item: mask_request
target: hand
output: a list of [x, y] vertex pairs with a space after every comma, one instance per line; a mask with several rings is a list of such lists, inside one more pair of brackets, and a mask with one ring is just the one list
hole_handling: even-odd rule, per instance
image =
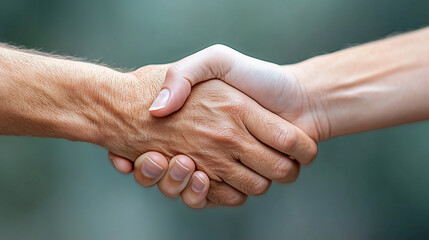
[[[321, 127], [321, 118], [325, 119], [324, 113], [318, 110], [318, 94], [308, 95], [306, 88], [299, 80], [297, 76], [302, 73], [294, 66], [281, 66], [249, 57], [223, 45], [215, 45], [172, 64], [167, 73], [165, 82], [159, 95], [150, 108], [151, 115], [159, 117], [165, 116], [177, 110], [182, 106], [189, 95], [192, 87], [200, 82], [213, 79], [222, 80], [245, 93], [267, 109], [277, 114], [284, 119], [289, 121], [301, 129], [317, 142], [329, 137], [325, 128]], [[302, 159], [296, 158], [298, 162], [305, 164], [309, 163], [310, 158]]]
[[124, 173], [129, 173], [133, 170], [136, 181], [145, 187], [151, 187], [158, 182], [158, 189], [165, 195], [171, 198], [176, 198], [180, 195], [184, 203], [190, 207], [195, 208], [201, 208], [207, 206], [207, 201], [206, 199], [210, 183], [208, 176], [203, 172], [199, 171], [195, 171], [195, 164], [189, 157], [182, 155], [174, 156], [169, 164], [167, 160], [162, 154], [155, 152], [148, 152], [138, 157], [134, 163], [134, 172], [132, 163], [127, 159], [123, 158], [112, 153], [109, 153], [109, 159], [115, 168]]
[[[150, 118], [145, 110], [151, 101], [146, 98], [142, 98], [143, 93], [151, 93], [146, 89], [152, 89], [153, 94], [159, 89], [156, 85], [160, 86], [167, 67], [152, 66], [140, 69], [132, 74], [137, 77], [125, 82], [114, 82], [115, 89], [120, 89], [119, 93], [110, 89], [105, 96], [111, 98], [114, 116], [106, 116], [105, 126], [112, 131], [100, 144], [118, 155], [134, 160], [141, 152], [152, 151], [158, 151], [163, 153], [169, 158], [180, 153], [190, 156], [196, 163], [197, 168], [207, 173], [211, 180], [211, 186], [208, 195], [208, 200], [214, 204], [235, 205], [242, 203], [248, 194], [254, 195], [266, 192], [271, 180], [289, 182], [295, 179], [300, 168], [296, 162], [259, 142], [252, 135], [262, 140], [267, 144], [283, 151], [296, 158], [306, 159], [315, 157], [316, 145], [310, 138], [297, 128], [262, 108], [243, 94], [216, 81], [199, 86], [193, 94], [183, 110], [167, 118], [159, 119]], [[147, 82], [148, 78], [156, 82]], [[220, 88], [222, 94], [217, 93]], [[243, 163], [246, 167], [241, 164], [238, 159]]]

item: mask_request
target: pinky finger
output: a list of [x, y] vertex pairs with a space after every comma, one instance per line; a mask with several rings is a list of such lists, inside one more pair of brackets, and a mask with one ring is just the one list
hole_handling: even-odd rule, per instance
[[197, 171], [193, 173], [190, 184], [188, 184], [184, 191], [181, 194], [182, 201], [187, 205], [192, 208], [204, 208], [207, 204], [207, 196], [210, 185], [210, 181], [208, 177], [205, 173], [200, 171]]
[[120, 172], [124, 174], [127, 174], [132, 172], [133, 170], [133, 165], [132, 161], [112, 153], [113, 152], [109, 152], [108, 157], [111, 163], [114, 167], [116, 169]]

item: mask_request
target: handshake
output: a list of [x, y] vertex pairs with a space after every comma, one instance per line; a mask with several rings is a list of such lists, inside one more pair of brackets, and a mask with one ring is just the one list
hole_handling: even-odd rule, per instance
[[[136, 181], [146, 187], [158, 183], [159, 188], [167, 197], [181, 197], [187, 205], [197, 208], [218, 205], [232, 206], [242, 204], [248, 195], [260, 195], [267, 191], [272, 181], [287, 183], [293, 182], [297, 178], [301, 164], [308, 164], [315, 158], [317, 150], [316, 142], [327, 136], [328, 132], [320, 132], [321, 116], [316, 116], [314, 94], [310, 100], [306, 87], [300, 82], [294, 66], [285, 67], [251, 58], [222, 45], [215, 45], [168, 66], [151, 66], [142, 68], [132, 73], [136, 84], [149, 83], [143, 89], [161, 89], [158, 96], [150, 107], [138, 111], [150, 110], [133, 123], [132, 129], [146, 132], [129, 136], [130, 129], [125, 130], [120, 138], [124, 141], [119, 148], [111, 148], [109, 140], [106, 147], [116, 154], [110, 153], [109, 157], [119, 171], [126, 173], [132, 171], [135, 155], [129, 155], [130, 144], [135, 153], [143, 150], [152, 150], [138, 157], [134, 164], [134, 176]], [[145, 135], [146, 142], [133, 145], [141, 134]], [[139, 88], [131, 87], [131, 95], [138, 95]], [[149, 100], [136, 102], [151, 102], [154, 91], [149, 94]], [[128, 119], [122, 124], [131, 124]], [[140, 130], [138, 126], [147, 126]]]
[[68, 59], [56, 58], [6, 46], [0, 46], [0, 85], [3, 89], [0, 95], [0, 134], [63, 138], [75, 141], [85, 141], [99, 145], [109, 150], [109, 159], [121, 173], [133, 173], [136, 181], [146, 187], [157, 184], [162, 193], [169, 197], [181, 197], [185, 204], [194, 208], [223, 205], [234, 206], [244, 203], [248, 195], [259, 195], [265, 193], [272, 182], [291, 183], [297, 179], [301, 164], [310, 164], [317, 154], [317, 143], [336, 136], [429, 119], [429, 107], [427, 103], [429, 94], [429, 28], [321, 56], [295, 64], [282, 66], [252, 58], [222, 45], [215, 45], [169, 65], [150, 65], [125, 74], [102, 66]]

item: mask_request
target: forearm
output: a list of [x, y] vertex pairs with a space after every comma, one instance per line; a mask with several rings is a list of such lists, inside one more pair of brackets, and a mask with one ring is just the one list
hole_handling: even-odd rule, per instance
[[87, 63], [54, 58], [19, 51], [5, 47], [0, 47], [0, 135], [24, 135], [44, 137], [54, 137], [80, 141], [97, 142], [100, 137], [100, 126], [99, 121], [107, 99], [101, 94], [108, 89], [106, 84], [113, 79], [123, 78], [123, 74], [108, 68]]
[[319, 119], [323, 133], [325, 139], [334, 136], [374, 129], [429, 119], [429, 28], [406, 34], [348, 49], [335, 53], [317, 57], [296, 65], [300, 82], [310, 98], [318, 99], [313, 104], [313, 110]]

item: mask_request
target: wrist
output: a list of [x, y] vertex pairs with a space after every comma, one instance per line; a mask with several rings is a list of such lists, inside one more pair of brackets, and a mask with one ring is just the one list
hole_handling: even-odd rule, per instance
[[[128, 131], [124, 128], [130, 125], [126, 124], [131, 120], [128, 115], [132, 112], [140, 115], [142, 111], [134, 108], [136, 101], [143, 106], [148, 105], [148, 101], [145, 97], [145, 92], [140, 90], [141, 96], [135, 96], [135, 87], [145, 83], [137, 83], [138, 80], [133, 73], [124, 73], [113, 71], [108, 71], [98, 72], [93, 80], [85, 81], [85, 90], [80, 97], [87, 100], [83, 108], [85, 109], [83, 114], [87, 120], [87, 124], [86, 128], [93, 130], [92, 133], [82, 137], [82, 141], [90, 142], [107, 148], [112, 142], [121, 137], [122, 133]], [[144, 115], [139, 117], [144, 118]]]
[[57, 121], [53, 126], [60, 138], [64, 138], [75, 141], [80, 141], [92, 143], [99, 145], [111, 134], [107, 125], [108, 111], [116, 100], [115, 95], [118, 91], [114, 86], [115, 82], [125, 81], [129, 78], [125, 73], [121, 73], [108, 68], [86, 63], [77, 63], [72, 70], [76, 71], [72, 74], [66, 74], [67, 78], [62, 78], [60, 82], [62, 90], [65, 94], [64, 100], [68, 102], [67, 106], [64, 112], [64, 121]]
[[151, 136], [150, 125], [153, 119], [148, 110], [160, 89], [164, 80], [167, 66], [149, 66], [141, 68], [136, 71], [127, 73], [112, 72], [108, 73], [109, 77], [101, 77], [99, 81], [92, 81], [88, 89], [91, 100], [89, 107], [93, 113], [94, 124], [97, 130], [91, 142], [106, 148], [115, 153], [129, 159], [134, 159], [140, 154], [142, 149], [134, 149], [130, 147], [129, 139], [134, 139], [133, 141], [141, 143], [142, 146], [147, 146]]
[[[312, 58], [297, 65], [298, 75], [305, 91], [312, 101], [318, 116], [323, 139], [341, 135], [381, 128], [425, 119], [429, 114], [422, 109], [427, 109], [425, 87], [426, 83], [424, 78], [427, 68], [422, 60], [427, 54], [424, 47], [416, 48], [413, 44], [403, 44], [411, 39], [405, 35], [394, 38], [367, 44], [333, 53]], [[416, 44], [425, 47], [426, 39], [419, 39]]]
[[326, 85], [327, 81], [320, 71], [321, 70], [320, 66], [324, 60], [320, 56], [296, 64], [284, 66], [284, 69], [295, 79], [299, 86], [301, 92], [302, 104], [299, 120], [297, 122], [299, 126], [317, 142], [329, 139], [334, 135], [332, 135], [331, 116], [329, 112], [329, 108], [330, 106], [326, 100], [325, 96], [327, 95], [329, 90]]

